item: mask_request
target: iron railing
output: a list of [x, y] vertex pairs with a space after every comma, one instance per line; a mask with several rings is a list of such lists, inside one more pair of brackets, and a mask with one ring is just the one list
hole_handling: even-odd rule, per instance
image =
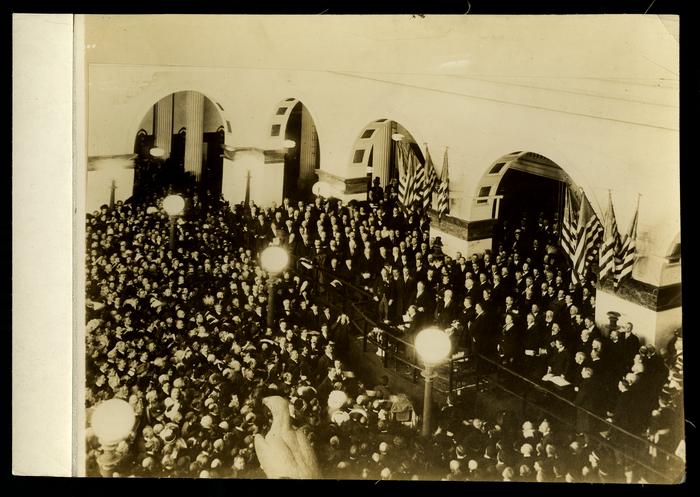
[[[600, 416], [577, 405], [563, 395], [532, 380], [488, 357], [481, 355], [473, 356], [455, 355], [435, 370], [438, 374], [433, 388], [440, 395], [454, 395], [467, 388], [473, 388], [476, 396], [473, 404], [478, 405], [478, 392], [485, 389], [497, 389], [520, 401], [522, 416], [536, 411], [543, 417], [555, 420], [575, 433], [577, 420], [584, 416], [593, 428], [588, 434], [597, 442], [612, 451], [620, 463], [641, 469], [657, 483], [676, 483], [682, 480], [685, 470], [685, 461], [640, 435], [629, 432]], [[294, 257], [296, 270], [306, 274], [311, 279], [314, 294], [337, 311], [346, 314], [353, 334], [362, 340], [363, 353], [379, 353], [383, 366], [407, 377], [415, 384], [419, 381], [421, 372], [424, 368], [418, 358], [414, 344], [403, 336], [403, 332], [396, 326], [378, 321], [378, 313], [371, 311], [376, 305], [371, 291], [344, 280], [328, 270], [306, 259]], [[341, 283], [335, 287], [329, 284], [336, 279]]]

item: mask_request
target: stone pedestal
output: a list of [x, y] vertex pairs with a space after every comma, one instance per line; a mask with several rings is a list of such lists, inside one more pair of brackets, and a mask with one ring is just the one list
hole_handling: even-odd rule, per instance
[[682, 314], [681, 301], [682, 291], [680, 283], [659, 287], [644, 283], [629, 278], [624, 280], [619, 288], [615, 290], [610, 279], [598, 285], [596, 293], [596, 312], [595, 319], [598, 326], [603, 330], [607, 331], [610, 327], [610, 314], [611, 310], [620, 314], [618, 325], [628, 321], [633, 324], [633, 331], [644, 344], [653, 344], [658, 348], [664, 347], [673, 336], [673, 332], [682, 325]]

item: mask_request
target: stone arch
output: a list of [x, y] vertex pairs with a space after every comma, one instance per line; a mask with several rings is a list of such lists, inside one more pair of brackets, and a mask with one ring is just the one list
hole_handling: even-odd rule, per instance
[[[468, 236], [471, 241], [481, 240], [482, 248], [496, 247], [506, 232], [525, 218], [527, 224], [536, 222], [541, 212], [549, 223], [555, 223], [555, 217], [561, 219], [564, 210], [567, 188], [576, 193], [576, 198], [580, 192], [589, 197], [583, 186], [577, 183], [568, 171], [548, 157], [532, 151], [524, 150], [516, 150], [492, 162], [476, 183], [473, 196], [465, 198], [470, 204], [466, 210], [469, 214], [469, 225]], [[550, 211], [555, 214], [549, 216]]]
[[[191, 165], [189, 172], [194, 175], [201, 187], [202, 191], [207, 190], [215, 194], [220, 193], [223, 174], [223, 147], [226, 138], [227, 130], [231, 130], [231, 123], [226, 118], [222, 104], [199, 90], [181, 89], [158, 95], [142, 115], [138, 127], [136, 142], [134, 151], [146, 162], [150, 159], [148, 152], [150, 146], [164, 149], [166, 161], [165, 166], [168, 171], [163, 173], [161, 180], [173, 179], [173, 174], [179, 174], [175, 170], [188, 169], [187, 164]], [[201, 113], [202, 121], [196, 125], [195, 129], [201, 128], [202, 142], [193, 149], [185, 145], [187, 139], [185, 129], [193, 122], [188, 122], [182, 111], [184, 101], [187, 106], [194, 105]], [[150, 136], [144, 136], [147, 127], [150, 131]], [[166, 118], [161, 120], [161, 111]], [[143, 181], [136, 181], [136, 187]], [[139, 180], [139, 173], [135, 178]]]
[[303, 199], [310, 195], [312, 186], [318, 178], [317, 171], [320, 166], [320, 144], [315, 121], [309, 109], [299, 98], [289, 97], [278, 102], [274, 109], [268, 134], [272, 148], [285, 149], [284, 158], [284, 173], [283, 196], [295, 199]]
[[398, 178], [398, 171], [395, 160], [394, 141], [400, 134], [402, 141], [407, 143], [422, 164], [425, 160], [423, 151], [410, 130], [398, 121], [390, 118], [376, 119], [365, 125], [355, 140], [352, 147], [349, 168], [351, 177], [362, 177], [367, 176], [367, 188], [371, 182], [371, 177], [379, 177], [381, 183], [384, 187], [394, 178]]
[[230, 143], [232, 132], [232, 122], [229, 117], [230, 111], [225, 109], [221, 103], [222, 101], [221, 95], [196, 85], [191, 85], [171, 84], [164, 87], [162, 86], [155, 88], [147, 94], [140, 95], [139, 102], [136, 106], [135, 117], [133, 117], [129, 126], [129, 136], [132, 140], [140, 128], [140, 125], [144, 117], [155, 104], [164, 98], [172, 94], [188, 91], [194, 91], [199, 93], [212, 102], [218, 114], [219, 119], [224, 127], [225, 139], [225, 143]]
[[515, 151], [501, 157], [490, 165], [477, 183], [477, 187], [471, 200], [470, 213], [470, 221], [479, 221], [498, 218], [500, 212], [503, 195], [498, 192], [502, 189], [504, 179], [509, 171], [515, 170], [560, 182], [575, 190], [579, 187], [566, 170], [547, 157], [530, 151]]

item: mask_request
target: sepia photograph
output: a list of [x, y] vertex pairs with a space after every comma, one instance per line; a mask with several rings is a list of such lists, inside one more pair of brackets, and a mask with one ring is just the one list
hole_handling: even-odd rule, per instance
[[466, 481], [476, 482], [679, 484], [686, 479], [681, 271], [679, 116], [679, 17], [672, 15], [320, 15], [95, 15], [75, 15], [75, 246], [74, 455], [79, 476], [112, 477]]

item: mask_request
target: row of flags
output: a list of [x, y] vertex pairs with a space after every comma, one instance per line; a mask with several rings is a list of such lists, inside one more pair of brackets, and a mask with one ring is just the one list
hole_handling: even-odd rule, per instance
[[[639, 203], [628, 231], [623, 238], [619, 232], [616, 221], [610, 191], [608, 208], [601, 223], [586, 196], [581, 192], [579, 203], [571, 191], [567, 187], [561, 235], [562, 249], [572, 262], [572, 281], [577, 284], [582, 284], [592, 262], [598, 257], [598, 278], [601, 282], [607, 278], [613, 278], [615, 289], [631, 273], [635, 259]], [[449, 183], [448, 152], [446, 147], [440, 177], [438, 177], [426, 144], [426, 160], [422, 165], [416, 155], [408, 144], [399, 140], [396, 144], [396, 155], [400, 173], [399, 178], [399, 202], [405, 207], [425, 211], [431, 206], [432, 194], [437, 192], [437, 211], [440, 218], [449, 211]]]
[[583, 281], [590, 265], [597, 252], [598, 260], [598, 280], [602, 282], [607, 278], [613, 278], [616, 289], [622, 281], [631, 274], [636, 254], [636, 242], [639, 204], [638, 205], [629, 229], [623, 239], [619, 233], [614, 213], [611, 193], [609, 191], [609, 204], [604, 216], [604, 225], [598, 218], [585, 195], [581, 194], [581, 200], [578, 207], [578, 215], [575, 214], [576, 208], [574, 194], [567, 187], [561, 235], [561, 244], [563, 252], [570, 258], [572, 267], [572, 281], [577, 284]]
[[623, 239], [618, 230], [614, 212], [611, 192], [609, 192], [609, 199], [608, 208], [605, 214], [604, 239], [600, 250], [599, 269], [599, 280], [609, 276], [614, 277], [614, 287], [617, 288], [622, 280], [631, 274], [635, 260], [639, 207], [639, 198], [638, 196], [636, 210], [628, 230]]
[[396, 144], [396, 156], [400, 173], [399, 178], [399, 202], [407, 209], [412, 208], [423, 211], [431, 207], [432, 193], [437, 193], [437, 209], [439, 217], [449, 212], [449, 177], [447, 148], [445, 151], [442, 170], [439, 179], [427, 148], [425, 160], [422, 165], [418, 158], [409, 145], [399, 140]]

